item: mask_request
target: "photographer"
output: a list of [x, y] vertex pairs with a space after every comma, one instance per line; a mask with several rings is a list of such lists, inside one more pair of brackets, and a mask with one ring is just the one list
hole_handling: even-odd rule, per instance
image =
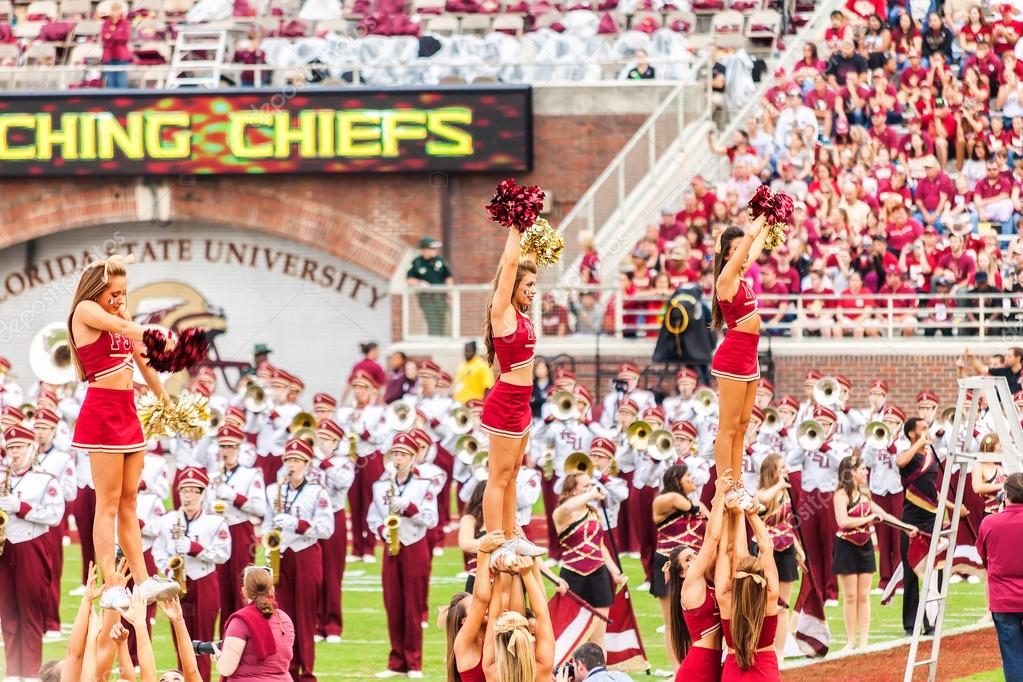
[[573, 652], [571, 660], [560, 668], [555, 677], [556, 682], [619, 682], [632, 682], [632, 678], [624, 673], [607, 669], [605, 656], [603, 651], [599, 645], [591, 642], [582, 645]]
[[295, 633], [294, 625], [287, 613], [276, 607], [274, 601], [273, 576], [267, 568], [260, 566], [249, 566], [244, 569], [242, 591], [247, 605], [230, 616], [223, 630], [224, 636], [223, 650], [216, 659], [217, 668], [224, 680], [243, 679], [258, 679], [268, 682], [287, 682], [291, 679], [289, 668], [292, 658]]

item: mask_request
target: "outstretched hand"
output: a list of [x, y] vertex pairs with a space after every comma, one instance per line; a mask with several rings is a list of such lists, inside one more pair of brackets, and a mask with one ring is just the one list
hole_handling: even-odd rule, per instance
[[183, 619], [183, 614], [179, 597], [175, 596], [169, 599], [163, 600], [157, 602], [160, 608], [166, 616], [172, 623], [180, 621]]

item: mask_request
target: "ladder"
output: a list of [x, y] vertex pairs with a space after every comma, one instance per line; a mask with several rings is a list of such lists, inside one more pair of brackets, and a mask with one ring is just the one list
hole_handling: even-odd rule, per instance
[[[969, 479], [968, 466], [980, 462], [1002, 462], [1007, 474], [1021, 471], [1021, 453], [1023, 449], [1023, 430], [1006, 381], [1004, 377], [979, 376], [959, 379], [959, 392], [950, 437], [950, 451], [944, 463], [944, 472], [938, 498], [940, 507], [935, 519], [923, 579], [920, 583], [921, 595], [915, 621], [913, 635], [904, 675], [904, 682], [911, 682], [916, 668], [928, 665], [928, 682], [936, 681], [944, 617], [947, 603], [952, 566], [965, 489]], [[1001, 453], [983, 453], [970, 450], [982, 396], [988, 404], [1000, 445]], [[929, 657], [917, 661], [924, 626], [925, 614], [929, 605], [936, 603], [938, 607]], [[961, 469], [956, 488], [950, 528], [943, 529], [944, 501], [948, 499], [953, 471], [957, 464]], [[940, 588], [936, 594], [929, 590], [936, 568], [936, 562], [942, 543], [947, 547]], [[967, 391], [973, 391], [968, 399]]]
[[227, 31], [222, 29], [194, 28], [181, 28], [176, 38], [175, 47], [166, 86], [171, 89], [185, 86], [211, 88], [220, 87], [221, 70], [226, 53], [227, 41]]

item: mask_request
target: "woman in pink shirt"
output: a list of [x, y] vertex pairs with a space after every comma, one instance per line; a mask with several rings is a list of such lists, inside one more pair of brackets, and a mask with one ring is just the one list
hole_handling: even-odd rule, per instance
[[223, 679], [232, 682], [240, 680], [250, 680], [262, 682], [291, 682], [292, 678], [289, 672], [292, 656], [295, 634], [293, 622], [285, 612], [276, 607], [272, 574], [263, 566], [248, 566], [243, 573], [243, 594], [248, 605], [231, 615], [228, 619], [224, 628], [223, 650], [217, 661], [217, 668]]

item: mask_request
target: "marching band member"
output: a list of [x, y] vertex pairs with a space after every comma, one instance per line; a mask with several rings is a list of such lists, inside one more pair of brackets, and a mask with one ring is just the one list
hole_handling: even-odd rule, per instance
[[275, 393], [275, 410], [282, 424], [288, 425], [297, 414], [304, 410], [298, 402], [298, 398], [305, 387], [304, 382], [294, 374], [278, 369], [271, 383]]
[[607, 431], [600, 423], [592, 418], [592, 410], [593, 398], [592, 394], [586, 387], [581, 384], [577, 384], [571, 390], [575, 400], [576, 409], [579, 415], [580, 422], [589, 430], [589, 434], [591, 438], [596, 436], [605, 435]]
[[[197, 467], [191, 467], [181, 474], [178, 483], [181, 506], [178, 510], [163, 515], [160, 521], [160, 535], [152, 547], [153, 561], [169, 575], [175, 574], [174, 563], [183, 562], [183, 566], [177, 569], [178, 576], [186, 579], [181, 598], [182, 610], [188, 631], [196, 640], [209, 641], [213, 639], [215, 625], [220, 609], [220, 588], [216, 568], [227, 561], [231, 553], [231, 538], [224, 516], [205, 513], [203, 509], [203, 495], [209, 484], [207, 472]], [[211, 665], [209, 655], [197, 656], [199, 672], [205, 682], [209, 682]], [[179, 653], [178, 660], [180, 668], [181, 658]]]
[[[443, 475], [439, 480], [441, 485], [436, 491], [438, 502], [439, 522], [429, 535], [431, 548], [434, 555], [441, 556], [444, 531], [450, 521], [450, 483], [454, 469], [454, 456], [443, 445], [447, 440], [447, 417], [457, 404], [448, 396], [439, 390], [438, 385], [444, 372], [431, 358], [420, 362], [417, 369], [417, 377], [419, 385], [419, 395], [413, 402], [417, 410], [421, 410], [426, 418], [426, 423], [422, 427], [436, 446], [429, 463], [431, 467], [437, 467]], [[435, 474], [427, 476], [433, 478]]]
[[759, 431], [764, 419], [764, 411], [754, 404], [751, 414], [749, 425], [745, 437], [746, 444], [743, 452], [741, 480], [745, 489], [752, 492], [757, 490], [760, 468], [764, 459], [770, 452], [770, 447], [757, 441]]
[[[909, 443], [898, 443], [903, 439], [902, 430], [906, 419], [903, 411], [895, 405], [885, 406], [880, 419], [889, 430], [891, 435], [887, 444], [881, 447], [870, 447], [871, 439], [869, 433], [862, 451], [863, 460], [869, 468], [869, 489], [874, 503], [886, 512], [895, 515], [900, 514], [903, 506], [903, 487], [896, 456], [900, 448], [905, 449]], [[878, 589], [883, 592], [896, 568], [901, 562], [901, 554], [898, 530], [888, 525], [879, 525], [873, 530], [876, 534], [880, 558], [880, 579]]]
[[759, 383], [754, 401], [754, 405], [762, 410], [766, 410], [771, 404], [774, 398], [775, 390], [773, 382], [766, 378], [762, 378]]
[[[442, 444], [445, 449], [454, 455], [458, 449], [457, 444], [459, 439], [464, 435], [475, 439], [481, 451], [488, 451], [489, 445], [489, 436], [480, 426], [480, 419], [482, 412], [482, 401], [473, 399], [467, 402], [465, 406], [470, 411], [471, 429], [467, 434], [460, 435], [448, 430]], [[465, 486], [473, 481], [471, 463], [463, 462], [455, 456], [451, 478], [457, 483], [457, 492], [456, 497], [458, 508], [462, 510], [472, 491], [464, 492]]]
[[[719, 404], [716, 400], [709, 408], [699, 405], [696, 409], [696, 414], [693, 420], [699, 434], [697, 449], [700, 456], [707, 459], [714, 474], [711, 478], [716, 478], [716, 469], [714, 459], [714, 452], [715, 444], [719, 430]], [[698, 392], [705, 389], [714, 392], [708, 387], [698, 387]]]
[[617, 463], [620, 477], [626, 483], [628, 494], [624, 502], [619, 509], [617, 532], [618, 547], [620, 552], [627, 553], [634, 558], [639, 558], [638, 547], [633, 534], [627, 497], [633, 494], [632, 484], [636, 458], [635, 452], [628, 441], [627, 433], [629, 426], [636, 421], [639, 413], [639, 408], [636, 402], [630, 399], [626, 399], [619, 404], [615, 427], [612, 431], [616, 449], [614, 458]]
[[[757, 490], [757, 499], [764, 507], [760, 515], [773, 542], [774, 557], [778, 571], [779, 589], [779, 606], [786, 611], [790, 608], [793, 585], [799, 578], [799, 565], [806, 559], [796, 532], [790, 483], [784, 458], [780, 454], [770, 453], [764, 460], [760, 468]], [[783, 655], [788, 631], [788, 619], [783, 615], [779, 620], [774, 646], [779, 656]]]
[[[792, 450], [794, 439], [794, 425], [799, 406], [798, 401], [792, 396], [784, 396], [776, 402], [774, 408], [777, 412], [779, 421], [774, 429], [761, 428], [758, 432], [757, 441], [767, 446], [773, 452], [788, 452]], [[767, 415], [765, 407], [765, 420]]]
[[59, 450], [54, 443], [57, 426], [60, 422], [58, 415], [47, 407], [37, 410], [34, 420], [33, 426], [37, 439], [37, 457], [36, 468], [51, 475], [58, 483], [65, 503], [65, 510], [59, 523], [48, 531], [51, 572], [49, 590], [47, 595], [46, 639], [60, 639], [60, 617], [59, 610], [61, 595], [60, 582], [63, 571], [64, 560], [63, 553], [63, 540], [67, 526], [67, 517], [78, 492], [74, 457], [67, 452]]
[[348, 523], [345, 508], [347, 497], [355, 477], [355, 464], [347, 453], [341, 451], [340, 443], [346, 439], [343, 429], [332, 419], [323, 419], [317, 426], [317, 439], [316, 458], [308, 476], [310, 480], [317, 483], [326, 490], [334, 518], [334, 534], [329, 538], [320, 540], [323, 562], [323, 583], [324, 591], [319, 613], [316, 640], [324, 639], [329, 643], [340, 643], [343, 630], [342, 596], [341, 587], [346, 563]]
[[541, 494], [541, 475], [532, 464], [532, 462], [524, 461], [518, 472], [516, 480], [516, 521], [528, 538], [531, 534], [532, 509]]
[[4, 408], [8, 406], [18, 407], [23, 404], [23, 392], [19, 385], [12, 379], [11, 372], [11, 363], [6, 357], [0, 356], [0, 409]]
[[[618, 526], [620, 511], [629, 494], [628, 484], [621, 478], [613, 474], [615, 463], [615, 445], [610, 439], [603, 437], [597, 437], [592, 440], [589, 454], [593, 467], [592, 479], [594, 485], [604, 496], [602, 503], [603, 513], [601, 517], [605, 530], [609, 533], [615, 533]], [[611, 536], [606, 535], [609, 545]]]
[[21, 424], [25, 421], [25, 415], [19, 407], [9, 405], [4, 407], [0, 413], [0, 428], [2, 428], [4, 433], [9, 429]]
[[832, 575], [832, 551], [836, 530], [833, 509], [833, 496], [838, 484], [837, 474], [838, 464], [851, 451], [847, 445], [833, 437], [837, 416], [831, 408], [816, 406], [813, 415], [823, 431], [819, 435], [820, 443], [813, 450], [806, 450], [800, 445], [794, 454], [794, 459], [802, 464], [800, 506], [797, 510], [800, 520], [800, 528], [810, 567], [827, 587], [825, 599], [829, 601], [837, 600], [837, 582]]
[[671, 426], [671, 431], [674, 438], [676, 463], [684, 463], [696, 487], [696, 497], [702, 501], [705, 487], [710, 482], [710, 462], [697, 454], [696, 446], [697, 430], [694, 424], [688, 421], [678, 421]]
[[71, 430], [68, 423], [76, 419], [80, 409], [72, 396], [59, 399], [55, 390], [51, 389], [49, 384], [44, 384], [46, 388], [40, 392], [37, 402], [37, 412], [42, 409], [47, 409], [54, 413], [58, 418], [53, 439], [53, 443], [57, 450], [64, 452], [70, 452]]
[[934, 437], [936, 444], [944, 438], [945, 434], [943, 428], [936, 420], [937, 414], [937, 410], [940, 401], [936, 393], [929, 390], [925, 390], [918, 393], [916, 397], [917, 417], [924, 420], [928, 427]]
[[881, 421], [884, 413], [889, 392], [889, 388], [887, 382], [882, 379], [877, 379], [872, 381], [868, 390], [868, 405], [866, 418], [866, 422]]
[[317, 425], [328, 419], [333, 419], [338, 406], [337, 400], [332, 396], [326, 393], [316, 393], [313, 400], [312, 412], [316, 420]]
[[[417, 471], [417, 476], [429, 480], [431, 484], [431, 491], [440, 504], [441, 491], [445, 489], [447, 481], [447, 475], [445, 471], [430, 460], [429, 455], [436, 453], [431, 436], [422, 428], [416, 427], [409, 432], [416, 442], [418, 450], [413, 465]], [[444, 531], [438, 520], [438, 524], [427, 533], [427, 542], [433, 556], [443, 556]], [[450, 506], [450, 496], [446, 500]], [[428, 621], [428, 615], [424, 622]], [[438, 509], [438, 519], [440, 514]]]
[[79, 537], [79, 544], [82, 557], [81, 578], [80, 587], [73, 589], [68, 595], [73, 596], [81, 596], [85, 594], [85, 587], [88, 577], [88, 566], [95, 563], [95, 549], [92, 531], [96, 505], [96, 494], [92, 476], [88, 453], [80, 450], [74, 450], [75, 460], [75, 470], [78, 489], [72, 511]]
[[833, 408], [839, 418], [836, 436], [847, 443], [851, 448], [858, 448], [862, 444], [864, 428], [867, 422], [867, 415], [863, 410], [851, 408], [849, 402], [852, 385], [849, 379], [843, 375], [839, 374], [834, 377], [839, 387], [839, 401]]
[[652, 501], [652, 519], [656, 527], [656, 548], [652, 556], [652, 576], [650, 592], [659, 601], [665, 626], [665, 643], [672, 669], [676, 669], [679, 663], [671, 643], [669, 595], [665, 567], [673, 550], [683, 545], [698, 553], [701, 547], [709, 514], [697, 501], [695, 483], [685, 464], [677, 464], [668, 468], [663, 474], [660, 492]]
[[216, 434], [218, 456], [220, 463], [215, 471], [209, 497], [215, 507], [222, 507], [230, 538], [231, 551], [228, 560], [217, 567], [220, 592], [220, 609], [222, 614], [233, 614], [244, 605], [241, 590], [241, 574], [255, 555], [256, 543], [254, 524], [260, 524], [266, 514], [266, 499], [262, 472], [256, 468], [242, 465], [239, 460], [240, 449], [245, 440], [245, 433], [236, 424], [225, 424]]
[[265, 488], [268, 510], [263, 522], [262, 531], [264, 535], [273, 529], [282, 533], [280, 553], [280, 575], [276, 593], [280, 608], [290, 616], [295, 626], [294, 650], [290, 671], [294, 680], [315, 680], [314, 669], [315, 653], [314, 640], [320, 600], [323, 593], [323, 559], [319, 541], [329, 539], [334, 533], [333, 515], [327, 490], [306, 478], [314, 453], [311, 445], [300, 439], [290, 439], [285, 446], [284, 455], [285, 475], [280, 483], [272, 483]]
[[377, 392], [379, 387], [372, 375], [361, 370], [354, 373], [350, 383], [354, 402], [353, 406], [339, 408], [336, 421], [350, 437], [355, 435], [355, 448], [357, 456], [355, 477], [349, 492], [349, 501], [351, 516], [352, 553], [346, 560], [372, 563], [376, 561], [374, 554], [375, 537], [372, 529], [366, 525], [367, 513], [372, 503], [372, 486], [384, 474], [380, 447], [383, 441], [384, 417], [384, 408], [377, 404]]
[[668, 424], [673, 424], [680, 421], [693, 419], [696, 415], [694, 407], [694, 396], [699, 377], [695, 371], [688, 367], [683, 367], [676, 373], [676, 386], [678, 394], [664, 399], [662, 407]]
[[[569, 589], [604, 616], [608, 614], [614, 598], [615, 586], [625, 585], [627, 578], [620, 570], [611, 555], [604, 541], [604, 525], [595, 509], [604, 496], [586, 473], [573, 473], [565, 477], [559, 505], [554, 511], [554, 519], [562, 552], [560, 576], [568, 585]], [[596, 618], [590, 640], [603, 647], [606, 622]]]
[[426, 609], [431, 558], [425, 535], [438, 521], [436, 498], [429, 480], [419, 477], [413, 463], [419, 448], [413, 436], [406, 433], [398, 433], [387, 455], [390, 468], [387, 476], [373, 484], [373, 499], [368, 516], [368, 524], [385, 545], [382, 569], [384, 607], [388, 616], [388, 630], [391, 646], [387, 670], [377, 674], [378, 679], [404, 675], [415, 679], [422, 677], [422, 617]]
[[823, 378], [821, 372], [816, 369], [809, 369], [804, 376], [804, 398], [799, 404], [799, 409], [796, 416], [795, 423], [800, 424], [807, 420], [812, 418], [813, 412], [816, 405], [813, 395], [817, 382]]
[[7, 516], [4, 538], [0, 544], [0, 613], [7, 675], [27, 679], [35, 679], [42, 663], [42, 643], [47, 616], [48, 600], [45, 596], [51, 588], [52, 570], [49, 530], [58, 525], [64, 513], [64, 499], [57, 480], [50, 473], [33, 467], [37, 436], [31, 429], [18, 424], [5, 432], [6, 457], [0, 468], [0, 508]]
[[[971, 473], [971, 485], [974, 493], [980, 496], [984, 502], [983, 515], [985, 516], [999, 512], [1003, 505], [1004, 484], [1008, 477], [1001, 463], [997, 462], [976, 462]], [[986, 434], [980, 442], [980, 451], [985, 453], [1000, 452], [1000, 444], [997, 434]]]
[[614, 383], [615, 390], [611, 391], [605, 396], [601, 418], [601, 424], [608, 429], [612, 427], [617, 416], [620, 404], [627, 400], [631, 400], [637, 405], [637, 412], [656, 405], [654, 395], [649, 391], [637, 388], [640, 375], [639, 367], [631, 363], [624, 363], [619, 367], [616, 379]]
[[[640, 549], [640, 555], [645, 577], [645, 583], [651, 583], [653, 579], [652, 573], [653, 557], [656, 541], [656, 531], [650, 515], [650, 510], [661, 486], [664, 473], [668, 466], [667, 459], [674, 454], [674, 437], [671, 443], [671, 455], [656, 451], [658, 446], [651, 437], [648, 446], [641, 450], [635, 451], [635, 466], [631, 488], [626, 504], [629, 509], [629, 520], [633, 524], [632, 533]], [[654, 432], [664, 427], [664, 415], [659, 407], [649, 407], [643, 413], [641, 419], [649, 424]], [[636, 589], [646, 589], [649, 585], [641, 586]]]

